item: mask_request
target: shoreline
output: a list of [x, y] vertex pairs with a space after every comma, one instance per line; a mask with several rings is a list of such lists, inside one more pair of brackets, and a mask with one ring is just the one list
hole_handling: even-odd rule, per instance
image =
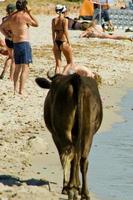
[[[127, 94], [128, 90], [132, 89], [133, 91], [133, 87], [132, 74], [131, 74], [127, 76], [124, 81], [120, 81], [116, 86], [110, 86], [112, 87], [107, 86], [103, 86], [100, 90], [101, 96], [102, 94], [104, 95], [106, 94], [105, 100], [103, 95], [103, 102], [104, 108], [103, 106], [104, 111], [103, 116], [103, 121], [101, 126], [99, 130], [100, 133], [103, 133], [110, 130], [112, 128], [113, 124], [118, 123], [123, 121], [123, 119], [121, 115], [120, 114], [120, 109], [121, 109], [119, 105], [120, 105], [122, 98]], [[125, 84], [126, 82], [126, 86]]]

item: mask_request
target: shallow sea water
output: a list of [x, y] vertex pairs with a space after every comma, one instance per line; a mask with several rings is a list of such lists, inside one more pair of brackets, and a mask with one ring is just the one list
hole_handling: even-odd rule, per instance
[[90, 161], [88, 177], [89, 181], [89, 186], [90, 190], [96, 194], [100, 199], [105, 200], [133, 200], [133, 125], [132, 127], [133, 121], [133, 90], [129, 90], [127, 95], [122, 98], [121, 106], [121, 111], [120, 113], [123, 117], [123, 122], [119, 123], [113, 125], [112, 129], [108, 132], [100, 134], [95, 135], [89, 159]]

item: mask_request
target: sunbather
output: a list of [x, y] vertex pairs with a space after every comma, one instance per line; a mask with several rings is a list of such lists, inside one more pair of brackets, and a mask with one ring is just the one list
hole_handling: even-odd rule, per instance
[[62, 74], [66, 75], [76, 73], [82, 76], [85, 76], [94, 78], [95, 74], [96, 73], [94, 73], [87, 68], [88, 67], [82, 66], [83, 67], [75, 65], [74, 65], [72, 66], [67, 68], [65, 72]]
[[133, 41], [133, 37], [124, 35], [120, 35], [114, 34], [110, 35], [110, 34], [104, 32], [102, 27], [100, 26], [102, 25], [98, 25], [94, 22], [93, 21], [90, 25], [85, 31], [81, 33], [80, 37], [95, 38], [109, 39], [122, 40], [126, 40]]

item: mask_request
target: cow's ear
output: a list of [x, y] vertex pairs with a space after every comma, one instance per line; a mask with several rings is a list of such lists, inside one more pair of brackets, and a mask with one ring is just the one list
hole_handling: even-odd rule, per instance
[[41, 78], [39, 77], [35, 79], [36, 83], [42, 88], [49, 89], [51, 84], [51, 82], [44, 78]]

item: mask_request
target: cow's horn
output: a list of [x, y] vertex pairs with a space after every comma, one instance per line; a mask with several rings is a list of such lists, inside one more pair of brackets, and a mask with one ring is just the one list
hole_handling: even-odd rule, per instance
[[56, 69], [52, 68], [47, 72], [47, 76], [51, 81], [55, 75], [55, 70]]

